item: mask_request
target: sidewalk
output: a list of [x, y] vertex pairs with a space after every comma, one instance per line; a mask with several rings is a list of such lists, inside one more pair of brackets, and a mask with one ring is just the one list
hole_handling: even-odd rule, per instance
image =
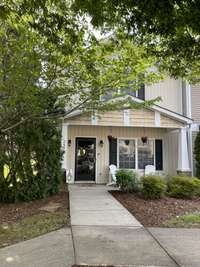
[[138, 266], [168, 266], [172, 267], [177, 266], [176, 264], [160, 246], [146, 229], [144, 229], [140, 223], [108, 192], [108, 188], [104, 186], [92, 186], [72, 185], [69, 187], [70, 193], [70, 209], [72, 229], [73, 238], [75, 250], [75, 264], [100, 265], [112, 265], [117, 266], [121, 265]]
[[107, 188], [103, 186], [94, 186], [70, 185], [70, 202], [72, 229], [68, 228], [64, 228], [27, 241], [22, 242], [5, 248], [0, 249], [0, 267], [70, 267], [74, 264], [86, 264], [92, 266], [112, 265], [116, 267], [120, 266], [139, 267], [200, 267], [200, 255], [199, 251], [200, 245], [200, 229], [151, 228], [146, 229], [116, 200], [107, 192]]

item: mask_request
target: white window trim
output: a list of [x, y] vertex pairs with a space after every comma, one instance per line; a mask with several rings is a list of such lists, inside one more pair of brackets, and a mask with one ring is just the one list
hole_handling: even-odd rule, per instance
[[[140, 138], [132, 138], [126, 137], [128, 138], [123, 137], [119, 137], [118, 139], [117, 137], [117, 168], [119, 168], [119, 140], [135, 140], [135, 169], [127, 169], [129, 170], [140, 171], [144, 171], [144, 169], [139, 169], [138, 166], [138, 140], [140, 140]], [[148, 138], [148, 140], [152, 140], [154, 141], [153, 144], [154, 161], [154, 166], [156, 165], [156, 161], [155, 148], [155, 140], [157, 139], [164, 140], [161, 138]]]

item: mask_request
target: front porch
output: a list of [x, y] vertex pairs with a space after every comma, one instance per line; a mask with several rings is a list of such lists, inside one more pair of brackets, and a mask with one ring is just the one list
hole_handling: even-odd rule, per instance
[[[123, 168], [132, 169], [139, 173], [139, 175], [144, 175], [144, 170], [146, 165], [154, 165], [156, 168], [156, 172], [159, 175], [175, 175], [177, 170], [184, 171], [190, 171], [187, 137], [185, 128], [170, 128], [136, 127], [105, 126], [89, 125], [75, 125], [67, 124], [65, 131], [65, 151], [63, 163], [63, 168], [67, 170], [68, 178], [70, 179], [69, 183], [80, 182], [93, 182], [99, 184], [107, 184], [109, 180], [109, 165], [114, 164], [119, 168]], [[143, 143], [141, 138], [141, 137], [147, 136], [147, 142]]]

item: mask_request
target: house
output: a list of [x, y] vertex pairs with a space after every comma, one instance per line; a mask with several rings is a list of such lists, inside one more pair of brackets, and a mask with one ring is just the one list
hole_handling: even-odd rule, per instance
[[[196, 136], [200, 128], [200, 82], [199, 84], [193, 85], [191, 85], [190, 90], [191, 97], [190, 98], [191, 112], [191, 116], [193, 120], [193, 123], [191, 127], [192, 134], [191, 132], [192, 138], [192, 148], [194, 151], [194, 144]], [[195, 176], [196, 171], [195, 170], [195, 161], [193, 157], [192, 168], [193, 173]]]
[[139, 93], [131, 96], [135, 102], [142, 102], [159, 96], [163, 99], [158, 104], [150, 107], [137, 110], [130, 110], [112, 111], [94, 116], [85, 115], [78, 110], [63, 118], [62, 133], [62, 138], [64, 154], [62, 166], [66, 171], [71, 183], [76, 182], [94, 182], [100, 184], [107, 183], [109, 178], [109, 164], [115, 164], [119, 168], [131, 169], [135, 170], [142, 175], [146, 165], [154, 165], [157, 173], [162, 174], [173, 175], [179, 172], [192, 174], [192, 132], [191, 128], [193, 124], [191, 117], [191, 88], [188, 83], [181, 80], [168, 77], [168, 78], [153, 85], [143, 87]]

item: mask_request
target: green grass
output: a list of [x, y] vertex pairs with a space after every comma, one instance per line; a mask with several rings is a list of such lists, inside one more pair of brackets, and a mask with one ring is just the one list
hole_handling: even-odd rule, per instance
[[164, 223], [163, 226], [168, 227], [172, 227], [193, 228], [200, 228], [200, 213], [195, 213], [191, 214], [187, 214], [180, 216], [177, 217], [169, 220]]
[[68, 225], [69, 221], [68, 210], [66, 209], [61, 212], [56, 212], [52, 213], [48, 212], [31, 216], [24, 219], [19, 222], [5, 225], [0, 225], [0, 247], [8, 246], [9, 245], [15, 243], [33, 238], [38, 236], [58, 229], [67, 225]]

